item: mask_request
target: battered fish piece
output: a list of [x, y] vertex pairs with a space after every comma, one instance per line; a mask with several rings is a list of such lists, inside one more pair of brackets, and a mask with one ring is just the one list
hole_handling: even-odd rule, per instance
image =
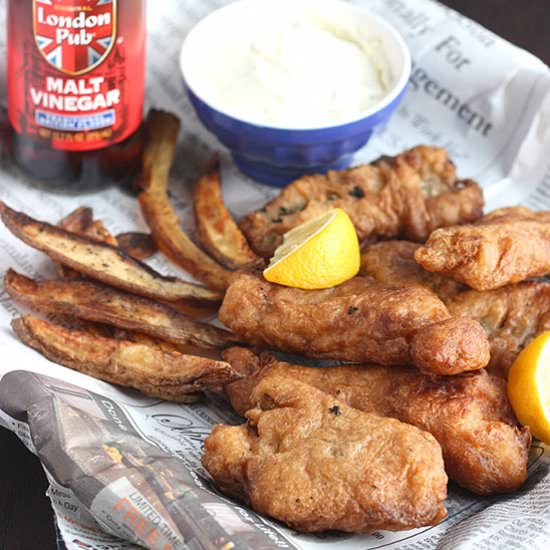
[[473, 225], [456, 226], [437, 230], [432, 233], [426, 243], [415, 252], [415, 260], [428, 271], [442, 273], [479, 291], [491, 290], [522, 281], [528, 278], [541, 276], [550, 272], [550, 212], [536, 212], [524, 207], [498, 209], [486, 216]]
[[516, 491], [525, 482], [530, 436], [528, 428], [519, 429], [507, 398], [505, 382], [483, 371], [462, 376], [433, 378], [422, 374], [414, 369], [402, 367], [346, 366], [323, 368], [306, 367], [279, 362], [269, 352], [256, 355], [245, 348], [231, 348], [222, 355], [243, 378], [225, 387], [235, 410], [241, 415], [253, 405], [254, 400], [251, 396], [258, 383], [283, 377], [295, 384], [305, 383], [334, 396], [354, 408], [382, 416], [393, 417], [431, 433], [441, 445], [447, 473], [449, 477], [467, 489], [482, 496]]
[[476, 221], [482, 215], [483, 193], [478, 184], [471, 180], [458, 180], [456, 171], [445, 150], [433, 147], [418, 146], [395, 157], [384, 157], [376, 162], [340, 171], [330, 171], [325, 175], [307, 175], [285, 187], [278, 196], [259, 210], [244, 217], [239, 225], [255, 252], [262, 257], [271, 257], [287, 231], [333, 208], [340, 208], [347, 212], [353, 222], [361, 241], [378, 238], [401, 238], [422, 243], [435, 228]]
[[402, 285], [417, 284], [429, 287], [444, 301], [465, 289], [463, 285], [445, 276], [427, 271], [415, 261], [415, 252], [421, 245], [413, 242], [392, 240], [373, 244], [369, 246], [362, 252], [360, 275], [373, 277], [381, 283]]
[[550, 284], [542, 281], [532, 281], [513, 285], [491, 291], [480, 292], [472, 290], [464, 292], [447, 301], [448, 308], [454, 316], [478, 320], [486, 330], [491, 344], [491, 360], [488, 368], [490, 372], [507, 379], [508, 369], [522, 349], [540, 333], [550, 330]]
[[354, 533], [366, 533], [374, 529], [401, 530], [437, 524], [447, 516], [443, 503], [446, 496], [447, 477], [444, 470], [440, 447], [430, 434], [399, 421], [361, 412], [310, 386], [284, 377], [272, 377], [261, 382], [252, 392], [251, 402], [256, 407], [245, 413], [249, 423], [239, 426], [217, 425], [205, 442], [205, 452], [202, 462], [221, 491], [248, 504], [257, 512], [284, 522], [292, 528], [304, 532], [336, 530]]
[[422, 370], [435, 374], [453, 374], [482, 368], [489, 363], [489, 343], [482, 327], [478, 322], [461, 319], [452, 319], [443, 302], [429, 289], [418, 285], [404, 286], [383, 285], [369, 277], [357, 277], [334, 288], [317, 291], [307, 291], [281, 286], [267, 282], [258, 271], [249, 270], [235, 273], [218, 314], [219, 319], [242, 341], [258, 347], [301, 354], [309, 356], [353, 362], [370, 362], [386, 365], [405, 365], [416, 364]]
[[506, 379], [509, 368], [521, 350], [540, 333], [550, 330], [550, 284], [541, 281], [514, 284], [496, 290], [479, 292], [471, 290], [457, 282], [440, 274], [426, 271], [414, 261], [414, 253], [421, 245], [404, 241], [387, 241], [370, 245], [362, 255], [361, 275], [369, 275], [381, 282], [393, 284], [417, 284], [427, 286], [434, 290], [445, 303], [453, 317], [460, 317], [478, 321], [484, 328], [489, 338], [491, 349], [491, 358], [488, 368], [491, 373]]

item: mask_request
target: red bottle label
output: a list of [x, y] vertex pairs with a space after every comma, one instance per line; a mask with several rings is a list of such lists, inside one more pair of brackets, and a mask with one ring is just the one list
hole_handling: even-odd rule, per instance
[[142, 120], [144, 85], [145, 34], [143, 9], [132, 10], [133, 1], [122, 0], [11, 0], [8, 16], [8, 114], [10, 122], [15, 131], [46, 141], [55, 149], [71, 151], [84, 151], [102, 148], [124, 140], [136, 131]]

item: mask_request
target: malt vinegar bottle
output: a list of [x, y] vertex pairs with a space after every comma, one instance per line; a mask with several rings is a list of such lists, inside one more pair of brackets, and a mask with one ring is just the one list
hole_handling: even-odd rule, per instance
[[51, 186], [89, 188], [122, 181], [131, 177], [138, 167], [142, 147], [141, 132], [143, 109], [145, 69], [145, 0], [8, 0], [8, 118], [11, 130], [11, 151], [14, 162], [29, 179]]

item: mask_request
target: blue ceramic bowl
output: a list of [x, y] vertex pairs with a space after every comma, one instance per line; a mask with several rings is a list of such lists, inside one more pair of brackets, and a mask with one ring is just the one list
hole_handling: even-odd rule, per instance
[[409, 51], [401, 36], [391, 25], [361, 8], [347, 3], [329, 0], [329, 4], [335, 5], [353, 18], [354, 24], [359, 24], [379, 40], [382, 52], [386, 59], [391, 85], [385, 96], [370, 108], [354, 117], [332, 126], [305, 128], [280, 128], [237, 117], [201, 97], [200, 66], [201, 48], [207, 47], [212, 40], [224, 40], [220, 29], [229, 28], [239, 19], [246, 18], [247, 24], [254, 25], [254, 17], [259, 17], [263, 12], [256, 7], [264, 0], [240, 0], [215, 11], [197, 24], [187, 37], [182, 48], [180, 62], [185, 86], [191, 102], [198, 116], [207, 129], [217, 136], [220, 142], [228, 148], [241, 171], [256, 180], [275, 186], [283, 186], [305, 174], [312, 173], [323, 173], [330, 169], [346, 168], [351, 162], [353, 154], [367, 143], [375, 129], [385, 125], [403, 97], [410, 76], [411, 60]]

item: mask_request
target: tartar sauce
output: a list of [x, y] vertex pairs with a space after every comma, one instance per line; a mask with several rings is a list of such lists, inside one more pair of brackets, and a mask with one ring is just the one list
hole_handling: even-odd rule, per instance
[[314, 11], [306, 11], [294, 17], [287, 15], [273, 18], [260, 26], [245, 25], [226, 39], [218, 41], [214, 38], [212, 47], [205, 53], [201, 64], [203, 68], [203, 97], [215, 107], [238, 118], [264, 125], [289, 128], [313, 128], [334, 125], [358, 117], [387, 93], [389, 87], [385, 61], [380, 42], [349, 19], [341, 21], [318, 17]]

